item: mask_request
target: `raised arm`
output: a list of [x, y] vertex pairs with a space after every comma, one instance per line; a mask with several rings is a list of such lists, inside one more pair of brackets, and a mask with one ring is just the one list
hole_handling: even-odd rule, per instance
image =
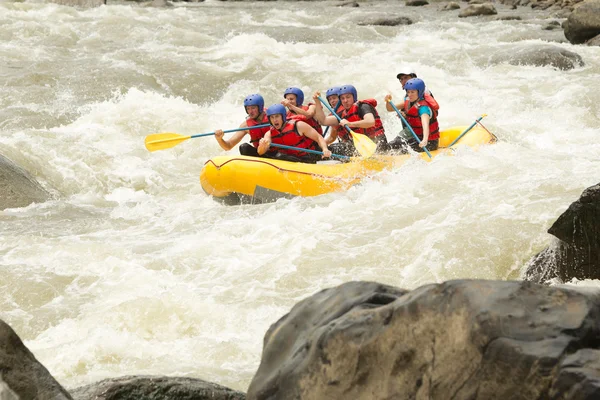
[[[246, 130], [236, 132], [228, 139], [224, 139], [224, 132], [221, 128], [215, 131], [215, 137], [220, 146], [225, 150], [230, 150], [240, 142], [245, 135], [250, 131]], [[247, 127], [247, 123], [244, 121], [240, 126], [241, 129]]]
[[314, 117], [321, 125], [328, 126], [337, 126], [339, 123], [336, 117], [332, 115], [326, 117], [323, 110], [323, 107], [319, 99], [321, 93], [317, 91], [313, 96], [313, 98], [315, 101], [315, 112]]
[[[391, 105], [390, 103], [392, 99], [392, 95], [390, 94], [389, 94], [385, 96], [385, 102], [386, 110], [389, 112], [395, 112], [395, 111]], [[399, 103], [394, 105], [398, 108], [400, 111], [403, 106], [404, 108], [404, 103]]]

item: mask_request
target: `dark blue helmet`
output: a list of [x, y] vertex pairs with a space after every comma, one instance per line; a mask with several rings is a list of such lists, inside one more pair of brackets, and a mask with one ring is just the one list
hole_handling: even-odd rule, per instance
[[296, 106], [300, 107], [303, 103], [304, 99], [304, 94], [302, 90], [296, 87], [290, 87], [285, 90], [284, 95], [284, 99], [287, 94], [294, 94], [296, 97]]
[[252, 94], [247, 96], [244, 100], [244, 106], [245, 110], [247, 108], [245, 107], [257, 105], [259, 109], [259, 112], [262, 112], [264, 108], [264, 101], [263, 97], [259, 94]]
[[339, 97], [339, 90], [342, 88], [338, 86], [336, 86], [329, 88], [326, 92], [326, 98], [327, 98], [333, 95], [338, 95]]
[[425, 90], [425, 85], [424, 81], [419, 78], [414, 78], [409, 80], [405, 83], [404, 88], [406, 90], [417, 90], [418, 92], [418, 97], [419, 99], [423, 98]]
[[[274, 104], [269, 107], [268, 108], [266, 112], [267, 117], [269, 117], [272, 115], [281, 114], [283, 119], [284, 124], [286, 120], [286, 116], [287, 112], [285, 107], [281, 104]], [[270, 118], [269, 121], [270, 123]]]
[[352, 85], [343, 85], [345, 86], [341, 86], [338, 92], [339, 97], [340, 96], [344, 94], [352, 94], [355, 103], [357, 100], [357, 92], [356, 88]]

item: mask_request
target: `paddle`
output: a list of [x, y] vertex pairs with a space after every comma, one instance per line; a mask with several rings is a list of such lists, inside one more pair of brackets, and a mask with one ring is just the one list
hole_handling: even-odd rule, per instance
[[[421, 142], [418, 137], [415, 133], [412, 128], [405, 119], [395, 105], [390, 99], [389, 103], [397, 113], [403, 122], [409, 129], [411, 133], [418, 143], [420, 144]], [[426, 147], [422, 147], [422, 148], [427, 154], [431, 159], [433, 157]]]
[[[356, 133], [347, 126], [344, 126], [352, 136], [353, 142], [356, 149], [363, 157], [369, 157], [373, 155], [375, 151], [377, 146], [370, 138], [365, 135]], [[318, 98], [325, 107], [340, 121], [342, 120], [333, 109], [319, 96]]]
[[475, 122], [464, 131], [455, 139], [450, 144], [448, 147], [450, 147], [460, 140], [464, 135], [468, 132], [482, 119], [487, 116], [487, 114], [483, 114], [482, 116], [477, 119], [476, 120]]
[[[179, 135], [175, 133], [161, 133], [148, 135], [145, 140], [145, 147], [151, 152], [171, 148], [188, 139], [206, 136], [210, 136], [215, 134], [215, 132], [211, 132], [209, 133], [199, 134], [188, 136]], [[248, 128], [248, 127], [225, 130], [224, 133], [228, 133], [247, 130], [250, 129], [267, 127], [271, 124], [262, 124]]]
[[[324, 132], [323, 136], [325, 137], [330, 128], [330, 126], [327, 126], [325, 131]], [[339, 99], [335, 106], [335, 110], [336, 109], [338, 108], [340, 104]]]
[[[323, 152], [321, 151], [312, 150], [308, 149], [284, 145], [279, 144], [271, 143], [270, 147], [275, 147], [287, 149], [303, 151], [304, 152], [323, 155]], [[342, 155], [334, 154], [332, 153], [331, 157], [334, 157], [342, 159], [349, 159], [350, 157]]]

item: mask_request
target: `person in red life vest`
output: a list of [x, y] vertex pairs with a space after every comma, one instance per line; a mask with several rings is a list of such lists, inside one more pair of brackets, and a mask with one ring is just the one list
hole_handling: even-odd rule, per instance
[[[335, 153], [350, 156], [354, 155], [356, 151], [353, 142], [352, 137], [346, 128], [346, 126], [357, 133], [366, 135], [377, 144], [377, 152], [384, 152], [390, 149], [389, 147], [383, 126], [379, 115], [376, 109], [377, 101], [373, 99], [358, 100], [357, 91], [355, 87], [351, 85], [343, 85], [338, 92], [340, 101], [342, 105], [341, 113], [337, 115], [341, 118], [341, 122], [333, 115], [326, 117], [323, 112], [322, 105], [316, 102], [316, 111], [315, 115], [317, 119], [322, 125], [331, 126], [338, 126], [337, 132], [330, 134], [325, 141], [329, 144], [333, 143], [337, 137], [341, 143], [336, 143], [331, 146], [331, 150]], [[317, 101], [320, 93], [316, 92], [314, 97]]]
[[315, 109], [315, 103], [310, 103], [305, 106], [303, 105], [304, 99], [304, 94], [302, 90], [296, 87], [288, 87], [284, 93], [284, 100], [280, 103], [285, 106], [288, 110], [286, 117], [288, 119], [294, 119], [308, 123], [312, 127], [320, 134], [323, 135], [323, 131], [321, 125], [314, 119]]
[[[390, 143], [393, 149], [397, 149], [406, 152], [408, 146], [418, 152], [423, 152], [424, 146], [430, 151], [437, 150], [439, 142], [439, 126], [437, 116], [437, 111], [434, 107], [425, 97], [425, 84], [420, 78], [413, 78], [406, 82], [404, 87], [407, 93], [407, 97], [401, 111], [406, 120], [421, 142], [419, 144], [412, 135], [408, 140], [395, 140]], [[387, 95], [386, 100], [391, 100], [391, 95]]]
[[[396, 76], [401, 85], [403, 90], [405, 90], [405, 84], [411, 79], [417, 78], [417, 74], [412, 72], [410, 73], [400, 73]], [[438, 104], [430, 90], [426, 88], [425, 91], [425, 98], [433, 107], [433, 109], [439, 112], [439, 104]], [[394, 108], [389, 104], [387, 96], [385, 101], [386, 105], [386, 110], [389, 112], [395, 112]], [[400, 108], [404, 106], [404, 101], [403, 103], [395, 104], [398, 109], [402, 109]], [[406, 100], [406, 96], [404, 100]]]
[[250, 137], [250, 143], [244, 143], [238, 147], [241, 155], [258, 157], [263, 156], [268, 157], [272, 151], [269, 151], [269, 147], [263, 139], [264, 135], [269, 131], [269, 127], [258, 128], [252, 129], [253, 126], [269, 123], [264, 107], [264, 98], [259, 94], [251, 94], [244, 99], [244, 107], [247, 114], [247, 118], [240, 126], [240, 128], [247, 127], [251, 129], [236, 132], [228, 139], [223, 138], [224, 134], [223, 130], [219, 129], [215, 131], [215, 137], [220, 146], [225, 150], [230, 150], [242, 140], [247, 133]]
[[328, 148], [324, 138], [318, 132], [305, 122], [292, 119], [286, 119], [286, 108], [280, 104], [274, 104], [268, 108], [266, 112], [271, 126], [270, 131], [265, 134], [265, 142], [269, 144], [273, 143], [300, 148], [296, 150], [273, 147], [278, 152], [272, 157], [286, 161], [316, 163], [322, 156], [302, 151], [301, 149], [317, 150], [322, 149], [323, 157], [331, 157], [331, 152]]
[[[340, 86], [336, 86], [329, 88], [326, 92], [326, 99], [333, 110], [339, 115], [340, 115], [343, 108], [339, 99], [339, 94]], [[326, 141], [328, 145], [334, 142], [337, 137], [337, 131], [339, 127], [334, 127], [328, 126], [324, 133], [324, 137], [329, 130], [330, 134], [329, 137], [326, 137]], [[329, 115], [334, 115], [330, 113]]]

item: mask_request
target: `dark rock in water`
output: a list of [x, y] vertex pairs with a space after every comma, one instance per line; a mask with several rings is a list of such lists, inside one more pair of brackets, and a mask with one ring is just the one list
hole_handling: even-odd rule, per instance
[[50, 196], [31, 175], [8, 159], [0, 155], [0, 189], [0, 209], [24, 207], [35, 202], [37, 203], [44, 202], [50, 198]]
[[556, 21], [550, 21], [547, 25], [542, 28], [544, 30], [551, 30], [560, 29], [561, 27], [561, 26], [560, 22]]
[[600, 34], [600, 0], [587, 0], [577, 6], [569, 16], [564, 25], [564, 33], [566, 38], [573, 44], [581, 44], [594, 37]]
[[538, 9], [545, 10], [555, 5], [555, 4], [554, 0], [547, 0], [549, 1], [541, 2], [535, 2], [531, 4], [531, 8], [534, 9]]
[[48, 371], [25, 346], [13, 329], [0, 319], [0, 399], [9, 399], [13, 398], [23, 400], [68, 400], [72, 399], [68, 392], [52, 377]]
[[460, 9], [460, 5], [456, 2], [450, 2], [446, 4], [439, 10], [442, 11], [448, 11]]
[[88, 8], [92, 7], [96, 7], [107, 4], [107, 0], [48, 0], [49, 2], [68, 6], [74, 6]]
[[574, 278], [579, 279], [600, 279], [600, 183], [585, 190], [578, 201], [573, 203], [557, 220], [550, 228], [548, 232], [557, 238], [551, 245], [538, 254], [529, 262], [525, 276], [526, 280], [543, 283], [554, 279], [558, 279], [564, 282], [570, 281]]
[[379, 26], [389, 26], [406, 25], [410, 25], [414, 22], [410, 18], [406, 17], [389, 17], [382, 16], [378, 17], [372, 17], [369, 19], [365, 19], [361, 21], [357, 22], [357, 25], [362, 26], [372, 26], [370, 25]]
[[584, 65], [582, 58], [577, 54], [557, 46], [549, 45], [529, 45], [525, 46], [515, 45], [503, 50], [498, 51], [491, 57], [490, 62], [493, 64], [507, 62], [512, 65], [549, 66], [562, 70], [569, 70]]
[[359, 7], [359, 4], [357, 2], [353, 1], [349, 2], [345, 2], [339, 5], [339, 7]]
[[597, 36], [587, 41], [586, 44], [589, 46], [600, 46], [600, 35]]
[[480, 400], [535, 399], [591, 399], [595, 397], [574, 397], [573, 393], [585, 393], [598, 386], [600, 371], [597, 349], [600, 343], [600, 291], [586, 293], [577, 288], [553, 287], [526, 282], [460, 280], [425, 286], [409, 291], [371, 282], [352, 282], [319, 292], [295, 305], [290, 312], [270, 327], [265, 336], [260, 366], [249, 387], [247, 398], [254, 400], [389, 399]]
[[425, 0], [406, 0], [405, 5], [408, 6], [422, 6], [430, 4]]
[[476, 4], [470, 5], [461, 11], [458, 16], [461, 18], [483, 15], [496, 15], [497, 11], [494, 6], [490, 3], [486, 3], [484, 4]]
[[507, 16], [502, 16], [495, 19], [497, 20], [501, 20], [505, 21], [514, 20], [522, 20], [521, 16], [509, 15], [505, 15]]
[[104, 380], [72, 390], [71, 392], [75, 400], [173, 400], [177, 399], [218, 400], [245, 400], [245, 394], [216, 384], [197, 379], [182, 377], [150, 376], [128, 376]]

